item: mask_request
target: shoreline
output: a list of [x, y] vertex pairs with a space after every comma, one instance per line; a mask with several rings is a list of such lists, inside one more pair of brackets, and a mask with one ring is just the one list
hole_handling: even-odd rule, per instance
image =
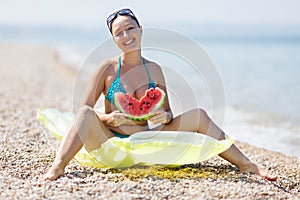
[[[270, 182], [253, 175], [240, 174], [231, 164], [217, 157], [204, 162], [199, 165], [191, 165], [192, 169], [202, 168], [207, 175], [202, 178], [184, 177], [171, 180], [155, 176], [142, 176], [132, 180], [125, 170], [115, 170], [95, 169], [81, 166], [72, 160], [66, 169], [66, 175], [55, 181], [40, 182], [40, 179], [52, 163], [59, 143], [39, 122], [35, 117], [37, 109], [41, 107], [51, 107], [68, 112], [72, 109], [72, 102], [73, 85], [77, 74], [67, 69], [65, 65], [58, 62], [55, 49], [42, 46], [37, 46], [10, 44], [0, 44], [0, 56], [1, 60], [0, 71], [1, 76], [0, 83], [1, 87], [0, 124], [0, 170], [0, 177], [2, 181], [0, 185], [0, 199], [17, 199], [21, 198], [36, 199], [48, 198], [53, 199], [60, 199], [89, 198], [93, 199], [106, 198], [122, 198], [169, 199], [202, 198], [208, 199], [219, 198], [237, 199], [248, 198], [298, 199], [300, 190], [300, 176], [297, 170], [300, 168], [300, 160], [295, 157], [253, 146], [246, 143], [237, 141], [236, 145], [253, 161], [260, 165], [269, 167], [272, 172], [277, 172], [279, 176], [278, 181]], [[223, 174], [223, 177], [215, 177], [214, 174]], [[181, 171], [174, 171], [174, 176]]]
[[227, 107], [226, 110], [225, 122], [223, 128], [224, 130], [236, 139], [240, 141], [248, 143], [259, 148], [265, 148], [272, 151], [279, 152], [295, 157], [300, 158], [300, 127], [296, 125], [291, 124], [287, 121], [283, 121], [278, 117], [271, 116], [267, 115], [263, 116], [256, 113], [250, 113], [247, 111], [239, 109], [235, 109], [231, 107]]

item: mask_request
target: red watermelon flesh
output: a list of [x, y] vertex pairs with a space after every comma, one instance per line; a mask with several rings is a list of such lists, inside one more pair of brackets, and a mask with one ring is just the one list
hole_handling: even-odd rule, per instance
[[136, 99], [127, 93], [115, 93], [114, 97], [114, 101], [116, 106], [120, 112], [125, 113], [127, 114], [130, 119], [137, 121], [143, 121], [149, 119], [152, 115], [153, 117], [153, 112], [160, 108], [163, 105], [165, 97], [165, 92], [159, 88], [157, 87], [155, 88], [151, 88], [145, 91], [145, 95], [139, 100]]

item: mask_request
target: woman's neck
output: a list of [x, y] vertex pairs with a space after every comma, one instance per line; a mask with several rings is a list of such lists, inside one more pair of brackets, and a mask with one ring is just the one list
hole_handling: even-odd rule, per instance
[[125, 52], [122, 56], [122, 63], [126, 65], [127, 66], [133, 67], [138, 66], [142, 64], [143, 64], [141, 53], [141, 51], [139, 50], [135, 51], [133, 51], [126, 53]]

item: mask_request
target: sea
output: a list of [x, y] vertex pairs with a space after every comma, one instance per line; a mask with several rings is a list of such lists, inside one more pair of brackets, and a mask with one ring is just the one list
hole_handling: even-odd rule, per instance
[[[146, 28], [143, 37], [147, 46], [143, 51], [144, 56], [160, 64], [164, 71], [167, 85], [171, 88], [169, 92], [171, 107], [178, 113], [192, 107], [204, 107], [212, 116], [215, 109], [222, 113], [218, 119], [218, 124], [230, 135], [236, 139], [260, 147], [294, 156], [300, 157], [300, 26], [286, 26], [242, 25], [188, 24], [183, 27], [169, 26], [166, 30], [165, 26]], [[12, 25], [1, 24], [0, 29], [0, 43], [17, 43], [35, 45], [43, 45], [56, 48], [60, 61], [77, 70], [83, 80], [87, 80], [99, 62], [106, 57], [120, 53], [112, 47], [113, 43], [109, 33], [105, 27], [82, 27]], [[98, 55], [104, 55], [92, 61], [92, 67], [86, 67], [87, 60], [91, 60], [91, 55]], [[184, 47], [185, 43], [189, 43], [190, 47]]]

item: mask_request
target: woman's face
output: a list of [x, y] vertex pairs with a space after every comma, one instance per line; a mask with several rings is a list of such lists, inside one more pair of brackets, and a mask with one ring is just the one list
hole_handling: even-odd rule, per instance
[[142, 28], [138, 26], [135, 20], [128, 16], [119, 15], [113, 22], [112, 25], [112, 32], [113, 38], [116, 43], [121, 50], [125, 53], [135, 50], [139, 49], [141, 48], [141, 44]]

